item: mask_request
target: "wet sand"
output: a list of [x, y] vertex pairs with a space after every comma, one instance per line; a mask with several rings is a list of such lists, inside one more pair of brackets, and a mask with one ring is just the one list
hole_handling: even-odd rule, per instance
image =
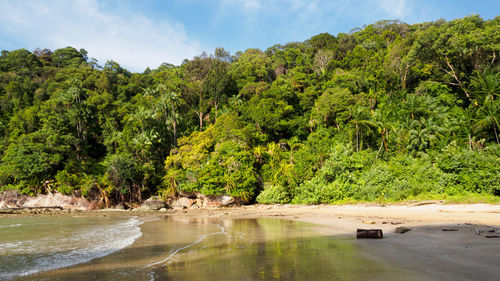
[[[329, 236], [350, 235], [354, 237], [357, 229], [382, 229], [385, 237], [380, 240], [359, 240], [355, 242], [363, 248], [367, 258], [389, 263], [420, 274], [432, 280], [499, 280], [500, 272], [500, 238], [486, 238], [486, 236], [500, 236], [500, 205], [478, 204], [464, 205], [427, 204], [424, 202], [412, 205], [384, 206], [356, 205], [333, 206], [255, 205], [213, 210], [186, 210], [170, 211], [169, 215], [195, 217], [263, 218], [270, 217], [293, 220], [317, 224], [318, 233]], [[404, 234], [394, 233], [397, 227], [404, 227], [412, 229]]]
[[[385, 237], [379, 240], [355, 240], [356, 247], [359, 247], [362, 257], [371, 260], [399, 268], [412, 275], [405, 279], [419, 280], [497, 280], [500, 275], [500, 238], [486, 238], [486, 236], [500, 236], [500, 205], [477, 204], [463, 205], [427, 204], [431, 202], [421, 202], [411, 205], [393, 205], [389, 206], [371, 205], [354, 205], [332, 206], [327, 205], [311, 206], [289, 205], [255, 205], [214, 209], [195, 209], [159, 211], [154, 212], [120, 211], [105, 210], [83, 213], [79, 215], [100, 216], [140, 216], [146, 223], [141, 227], [145, 237], [157, 231], [155, 220], [168, 216], [183, 220], [198, 219], [243, 219], [274, 218], [311, 223], [317, 225], [314, 229], [319, 235], [330, 237], [355, 237], [356, 229], [382, 229]], [[404, 227], [412, 229], [404, 234], [395, 233], [396, 227]], [[69, 215], [56, 213], [52, 215]]]

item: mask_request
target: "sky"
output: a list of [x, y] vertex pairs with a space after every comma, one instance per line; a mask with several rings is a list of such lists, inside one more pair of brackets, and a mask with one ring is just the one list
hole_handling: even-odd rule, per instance
[[424, 0], [221, 0], [16, 0], [0, 0], [0, 50], [48, 48], [52, 50], [69, 46], [86, 49], [89, 57], [96, 58], [101, 66], [109, 60], [113, 60], [133, 72], [142, 72], [149, 66], [152, 70], [164, 62], [180, 65], [184, 59], [191, 59], [204, 51], [210, 54], [217, 47], [223, 47], [232, 53], [252, 48], [264, 50], [273, 45], [304, 41], [317, 34], [327, 32], [333, 35], [382, 20], [397, 19], [411, 24], [442, 19], [450, 20], [478, 13], [484, 19], [492, 19], [500, 14], [500, 1], [486, 0], [442, 0], [438, 1]]

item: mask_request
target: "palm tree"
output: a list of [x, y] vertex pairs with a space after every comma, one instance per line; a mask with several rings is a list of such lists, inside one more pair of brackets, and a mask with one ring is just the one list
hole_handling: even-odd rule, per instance
[[476, 124], [476, 111], [473, 107], [469, 107], [459, 112], [462, 114], [460, 114], [455, 118], [454, 123], [455, 121], [455, 126], [453, 126], [452, 130], [461, 133], [460, 137], [464, 135], [462, 135], [463, 134], [467, 136], [469, 150], [472, 150], [472, 144], [474, 136], [473, 137], [475, 122]]
[[477, 77], [471, 78], [471, 85], [473, 89], [471, 92], [479, 96], [483, 96], [487, 99], [493, 100], [495, 96], [500, 96], [500, 72], [494, 71], [490, 69], [486, 69], [482, 74], [477, 73]]
[[354, 124], [355, 128], [356, 149], [358, 151], [363, 149], [363, 134], [365, 131], [365, 137], [371, 132], [373, 132], [373, 128], [376, 126], [372, 119], [372, 116], [368, 108], [361, 106], [355, 106], [350, 108], [350, 112], [351, 118], [350, 123]]
[[387, 139], [389, 134], [389, 130], [395, 130], [394, 124], [390, 121], [390, 117], [391, 111], [387, 110], [384, 110], [378, 109], [374, 112], [374, 116], [375, 120], [374, 123], [376, 127], [377, 127], [381, 137], [381, 141], [380, 146], [375, 159], [377, 159], [379, 154], [382, 149], [382, 147], [385, 147], [385, 152], [389, 152], [388, 151]]
[[171, 92], [166, 92], [166, 86], [162, 84], [157, 86], [157, 91], [161, 93], [158, 103], [158, 105], [162, 112], [165, 120], [165, 125], [172, 125], [173, 133], [173, 147], [177, 146], [177, 128], [179, 116], [178, 113], [178, 109], [182, 102], [180, 95], [175, 92], [169, 91]]
[[476, 128], [481, 129], [489, 127], [493, 127], [494, 132], [497, 144], [500, 144], [497, 128], [499, 127], [500, 113], [500, 100], [493, 100], [489, 98], [491, 97], [486, 97], [483, 106], [479, 108], [478, 112], [478, 116], [479, 120], [476, 123]]
[[419, 120], [415, 120], [412, 125], [412, 127], [409, 131], [409, 143], [407, 149], [414, 152], [425, 151], [429, 148], [435, 145], [444, 137], [443, 133], [445, 129], [444, 127], [438, 125], [433, 118], [422, 118]]

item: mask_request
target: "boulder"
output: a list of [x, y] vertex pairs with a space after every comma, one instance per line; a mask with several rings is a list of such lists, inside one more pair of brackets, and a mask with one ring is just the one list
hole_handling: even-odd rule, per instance
[[0, 208], [4, 208], [29, 207], [33, 208], [46, 207], [61, 207], [65, 209], [87, 210], [91, 210], [96, 208], [97, 206], [95, 202], [91, 202], [83, 198], [79, 197], [65, 195], [58, 193], [54, 193], [42, 194], [35, 196], [29, 196], [20, 194], [15, 190], [8, 190], [0, 194]]
[[142, 203], [137, 209], [137, 210], [146, 211], [154, 211], [159, 210], [162, 208], [168, 207], [167, 206], [165, 202], [165, 201], [158, 197], [151, 197]]
[[198, 194], [198, 198], [200, 198], [202, 202], [202, 207], [207, 208], [216, 208], [225, 206], [236, 205], [241, 205], [248, 204], [248, 201], [244, 200], [243, 199], [239, 197], [235, 197], [228, 195], [204, 195]]
[[173, 200], [172, 201], [170, 205], [171, 208], [176, 209], [182, 209], [191, 208], [191, 207], [196, 205], [197, 203], [197, 199], [190, 198], [186, 197], [180, 197]]
[[29, 196], [23, 195], [22, 195], [16, 190], [6, 190], [0, 194], [0, 208], [5, 208], [22, 207], [26, 201], [28, 197]]
[[24, 207], [55, 207], [59, 206], [65, 209], [90, 210], [95, 209], [95, 204], [89, 201], [84, 198], [64, 195], [59, 193], [52, 193], [44, 195], [38, 195], [34, 197], [29, 197], [24, 204]]

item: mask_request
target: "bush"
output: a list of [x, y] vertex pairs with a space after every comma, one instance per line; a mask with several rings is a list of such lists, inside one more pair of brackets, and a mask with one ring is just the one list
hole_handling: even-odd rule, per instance
[[271, 185], [264, 188], [264, 190], [257, 196], [256, 200], [258, 203], [265, 204], [285, 204], [290, 203], [291, 199], [291, 195], [288, 190], [284, 187], [279, 185]]

